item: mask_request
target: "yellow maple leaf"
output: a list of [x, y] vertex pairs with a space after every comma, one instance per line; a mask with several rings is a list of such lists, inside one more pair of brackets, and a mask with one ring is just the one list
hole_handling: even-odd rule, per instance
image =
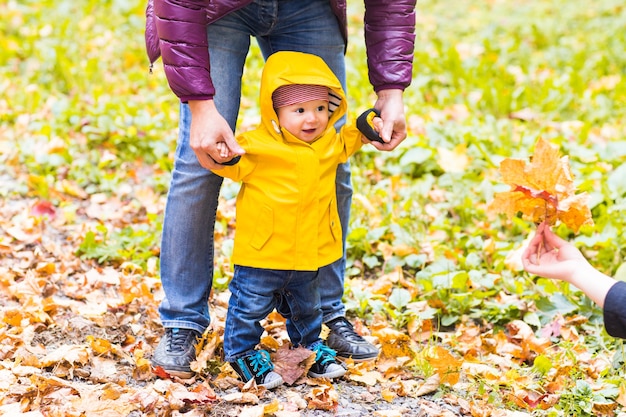
[[588, 196], [585, 192], [577, 195], [567, 156], [560, 157], [558, 148], [540, 137], [536, 144], [534, 153], [529, 163], [523, 160], [507, 158], [500, 163], [500, 173], [503, 181], [511, 186], [510, 191], [496, 193], [488, 208], [490, 212], [503, 213], [512, 218], [521, 213], [524, 219], [537, 223], [544, 221], [553, 226], [559, 219], [576, 233], [583, 224], [594, 225], [588, 205]]
[[[421, 351], [416, 358], [417, 362], [424, 361], [430, 365], [439, 376], [439, 382], [454, 385], [459, 381], [463, 360], [458, 358], [451, 354], [449, 350], [440, 346], [429, 346]], [[426, 382], [431, 385], [436, 381], [434, 379]]]

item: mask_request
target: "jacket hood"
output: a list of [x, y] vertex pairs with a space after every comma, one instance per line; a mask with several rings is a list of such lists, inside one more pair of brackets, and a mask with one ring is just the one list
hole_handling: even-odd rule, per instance
[[[272, 136], [279, 138], [282, 134], [279, 129], [278, 118], [273, 106], [272, 95], [275, 90], [283, 85], [294, 84], [323, 85], [329, 88], [329, 109], [330, 113], [328, 129], [334, 128], [334, 124], [347, 112], [347, 102], [345, 94], [339, 81], [332, 71], [321, 58], [315, 55], [305, 53], [288, 51], [281, 51], [275, 53], [268, 58], [265, 64], [262, 75], [259, 100], [260, 104], [262, 124]], [[283, 132], [288, 133], [284, 128]]]

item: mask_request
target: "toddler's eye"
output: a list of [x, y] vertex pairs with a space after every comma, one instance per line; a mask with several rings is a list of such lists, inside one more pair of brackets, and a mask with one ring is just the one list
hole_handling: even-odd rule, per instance
[[304, 111], [304, 108], [298, 108], [294, 111], [297, 113], [304, 113], [305, 109]]
[[318, 106], [317, 110], [320, 112], [322, 112], [326, 110], [326, 106], [322, 105]]

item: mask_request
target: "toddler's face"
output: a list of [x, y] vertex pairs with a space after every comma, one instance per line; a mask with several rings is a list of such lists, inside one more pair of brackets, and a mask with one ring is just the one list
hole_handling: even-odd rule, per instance
[[280, 125], [296, 137], [304, 142], [311, 143], [317, 139], [326, 129], [329, 119], [328, 102], [323, 100], [313, 100], [281, 107], [277, 109], [277, 114]]

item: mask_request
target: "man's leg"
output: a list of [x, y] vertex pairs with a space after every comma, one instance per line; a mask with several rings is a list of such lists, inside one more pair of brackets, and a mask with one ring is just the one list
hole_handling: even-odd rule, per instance
[[[162, 323], [166, 330], [152, 358], [153, 365], [158, 366], [170, 374], [188, 378], [193, 374], [188, 364], [195, 359], [195, 347], [197, 339], [209, 324], [208, 300], [213, 278], [214, 223], [222, 178], [200, 166], [195, 155], [189, 144], [189, 133], [191, 121], [191, 113], [187, 104], [182, 104], [180, 113], [179, 136], [172, 179], [165, 212], [161, 254], [161, 276], [165, 297], [159, 309]], [[234, 21], [226, 25], [227, 17], [208, 27], [207, 32], [211, 57], [211, 76], [216, 89], [214, 101], [218, 110], [234, 130], [240, 103], [241, 77], [250, 41], [250, 35], [245, 26]]]
[[[330, 7], [329, 1], [323, 0], [315, 0], [304, 3], [296, 0], [280, 0], [276, 23], [270, 33], [256, 33], [257, 40], [265, 58], [273, 53], [282, 50], [298, 51], [318, 55], [329, 65], [346, 91], [345, 47], [338, 22]], [[345, 318], [345, 307], [343, 303], [345, 264], [345, 242], [347, 234], [352, 193], [349, 162], [339, 166], [336, 178], [338, 209], [343, 231], [344, 257], [336, 262], [320, 269], [320, 292], [324, 323], [332, 330], [327, 342], [330, 347], [336, 350], [339, 357], [351, 357], [357, 360], [367, 360], [376, 358], [379, 350], [355, 332], [352, 326]], [[346, 122], [344, 117], [336, 124], [338, 129]]]
[[161, 249], [161, 279], [165, 296], [159, 308], [162, 323], [165, 328], [165, 333], [156, 349], [152, 358], [153, 367], [159, 367], [169, 374], [183, 378], [190, 378], [193, 374], [189, 366], [190, 362], [195, 360], [195, 346], [204, 329], [209, 325], [208, 299], [211, 288], [213, 268], [213, 232], [218, 195], [222, 180], [199, 165], [195, 155], [189, 146], [189, 128], [191, 120], [191, 114], [187, 105], [180, 105], [179, 135], [172, 178], [166, 204]]

